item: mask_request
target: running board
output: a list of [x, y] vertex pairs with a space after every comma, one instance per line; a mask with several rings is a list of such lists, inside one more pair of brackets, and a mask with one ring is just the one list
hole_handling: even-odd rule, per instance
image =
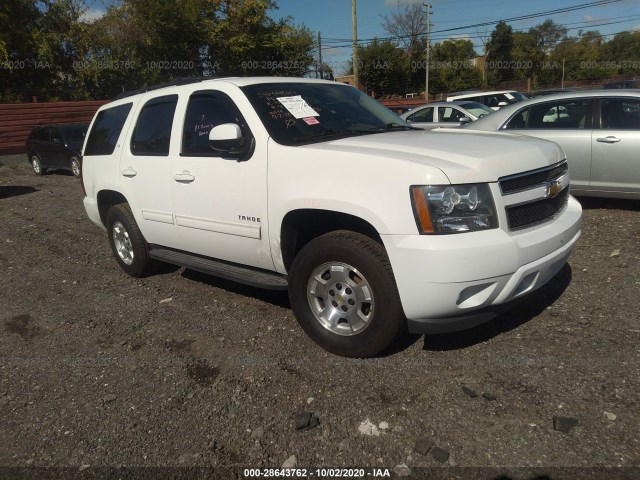
[[276, 273], [230, 263], [223, 261], [199, 256], [152, 245], [150, 245], [149, 256], [153, 259], [172, 264], [240, 283], [256, 287], [273, 290], [286, 290], [288, 287], [287, 277]]

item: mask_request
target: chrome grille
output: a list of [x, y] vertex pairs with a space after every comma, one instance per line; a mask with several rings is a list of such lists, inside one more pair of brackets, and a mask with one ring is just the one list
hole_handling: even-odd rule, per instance
[[512, 231], [522, 229], [553, 220], [558, 214], [567, 205], [569, 197], [569, 175], [566, 161], [544, 168], [505, 177], [499, 179], [499, 183], [505, 205], [508, 229]]
[[552, 180], [556, 179], [564, 175], [568, 170], [568, 166], [566, 161], [550, 167], [502, 178], [499, 181], [501, 190], [503, 195], [508, 195], [521, 191], [541, 186]]

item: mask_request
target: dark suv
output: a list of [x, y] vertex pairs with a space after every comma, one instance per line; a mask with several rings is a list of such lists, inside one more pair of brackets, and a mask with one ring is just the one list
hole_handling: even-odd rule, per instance
[[30, 134], [26, 144], [29, 162], [37, 176], [45, 173], [46, 169], [63, 169], [70, 170], [77, 178], [81, 173], [81, 152], [85, 136], [88, 129], [88, 124], [73, 124], [71, 125], [51, 125], [34, 127]]

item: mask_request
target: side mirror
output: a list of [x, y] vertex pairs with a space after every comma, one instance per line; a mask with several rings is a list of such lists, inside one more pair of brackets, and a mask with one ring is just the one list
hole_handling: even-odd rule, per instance
[[472, 122], [471, 118], [468, 117], [468, 116], [464, 116], [460, 118], [459, 121], [461, 125], [464, 125]]
[[211, 148], [217, 151], [225, 152], [234, 155], [240, 155], [247, 152], [250, 145], [249, 139], [242, 136], [242, 132], [239, 125], [232, 123], [225, 123], [212, 128], [209, 134], [209, 141]]

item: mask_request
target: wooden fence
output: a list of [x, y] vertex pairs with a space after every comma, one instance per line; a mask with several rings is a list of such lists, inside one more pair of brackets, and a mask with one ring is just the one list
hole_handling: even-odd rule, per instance
[[0, 155], [25, 153], [25, 143], [31, 130], [35, 126], [49, 124], [75, 124], [84, 123], [88, 124], [99, 107], [107, 101], [84, 101], [79, 102], [32, 103], [12, 104], [0, 104]]

